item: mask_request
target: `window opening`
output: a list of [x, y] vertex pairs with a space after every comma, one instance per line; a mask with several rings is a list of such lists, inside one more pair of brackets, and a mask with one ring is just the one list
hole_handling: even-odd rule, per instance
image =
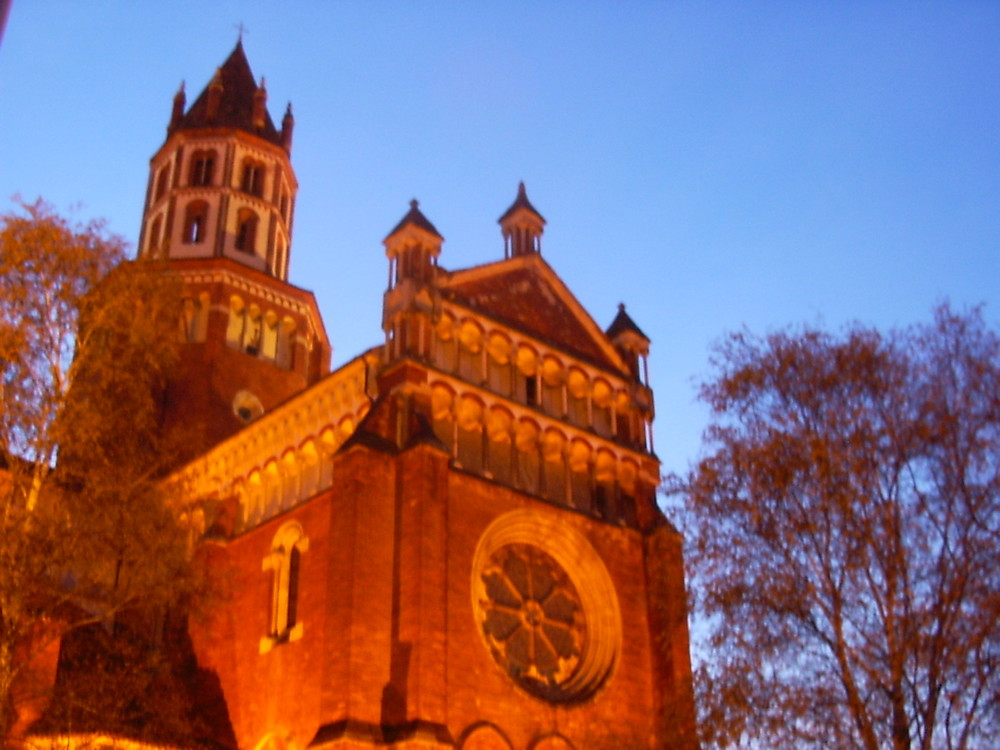
[[256, 214], [249, 210], [243, 209], [238, 213], [238, 226], [235, 247], [240, 251], [252, 254], [255, 252], [256, 244], [256, 236], [258, 221]]
[[215, 151], [197, 151], [193, 156], [191, 175], [190, 183], [194, 186], [211, 186], [213, 177]]
[[290, 522], [281, 527], [273, 540], [270, 554], [264, 560], [264, 570], [272, 572], [271, 610], [268, 634], [261, 640], [261, 653], [265, 653], [278, 644], [299, 640], [303, 633], [303, 626], [298, 617], [298, 608], [302, 553], [308, 550], [308, 539], [304, 536], [301, 526], [296, 522]]
[[205, 236], [208, 210], [208, 204], [203, 201], [196, 201], [189, 204], [186, 209], [183, 236], [183, 242], [187, 244], [196, 244], [202, 242]]
[[244, 164], [242, 178], [242, 190], [257, 197], [262, 197], [263, 191], [264, 168], [262, 164], [251, 160], [245, 160]]
[[525, 396], [527, 405], [532, 406], [537, 406], [539, 402], [538, 395], [538, 379], [536, 375], [525, 376], [525, 388], [526, 392]]

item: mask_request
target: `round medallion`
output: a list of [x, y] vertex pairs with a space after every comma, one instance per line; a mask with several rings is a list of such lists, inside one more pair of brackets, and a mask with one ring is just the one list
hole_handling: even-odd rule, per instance
[[616, 664], [621, 640], [620, 618], [613, 584], [599, 556], [584, 537], [556, 520], [524, 511], [513, 511], [495, 520], [483, 534], [474, 556], [472, 574], [472, 604], [480, 633], [492, 657], [517, 686], [539, 699], [559, 703], [588, 699], [606, 680]]
[[492, 554], [481, 575], [486, 597], [480, 604], [482, 616], [481, 627], [495, 659], [526, 690], [549, 700], [567, 699], [564, 686], [578, 669], [586, 638], [585, 617], [576, 589], [566, 574], [553, 558], [538, 548], [525, 544], [506, 545]]

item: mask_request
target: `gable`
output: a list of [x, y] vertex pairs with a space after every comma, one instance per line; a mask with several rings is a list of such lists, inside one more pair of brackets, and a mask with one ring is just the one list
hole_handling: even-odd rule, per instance
[[453, 273], [439, 283], [444, 297], [518, 330], [523, 331], [602, 367], [620, 372], [625, 368], [617, 353], [602, 331], [551, 268], [538, 255], [520, 257]]

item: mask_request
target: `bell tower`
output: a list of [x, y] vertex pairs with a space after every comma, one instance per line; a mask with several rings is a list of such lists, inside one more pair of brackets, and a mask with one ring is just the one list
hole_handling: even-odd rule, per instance
[[265, 80], [256, 82], [240, 40], [189, 107], [183, 83], [174, 97], [165, 141], [151, 159], [138, 253], [139, 257], [164, 260], [170, 273], [181, 278], [184, 288], [183, 375], [170, 385], [165, 419], [198, 428], [191, 442], [192, 450], [203, 450], [228, 436], [314, 382], [329, 370], [330, 347], [313, 294], [288, 283], [293, 217], [298, 184], [290, 159], [294, 118], [289, 104], [278, 129], [268, 112]]
[[283, 281], [287, 280], [294, 203], [298, 185], [290, 160], [294, 121], [289, 104], [278, 131], [267, 110], [267, 94], [264, 79], [255, 84], [241, 41], [188, 110], [183, 85], [175, 96], [165, 143], [152, 158], [140, 242], [140, 256], [174, 259], [224, 257]]

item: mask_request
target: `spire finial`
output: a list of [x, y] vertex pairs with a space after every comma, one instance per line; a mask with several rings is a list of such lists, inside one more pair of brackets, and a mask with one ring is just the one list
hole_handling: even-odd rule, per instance
[[626, 309], [625, 303], [621, 302], [619, 303], [618, 304], [618, 310], [620, 313], [624, 313]]
[[518, 198], [526, 198], [526, 190], [524, 181], [523, 180], [519, 182], [518, 191]]
[[242, 41], [244, 33], [246, 32], [248, 33], [244, 24], [242, 21], [241, 21], [233, 25], [237, 29], [238, 33], [237, 45], [242, 45]]
[[418, 200], [414, 198], [415, 199], [411, 199], [410, 204], [411, 209], [418, 209], [419, 204]]

